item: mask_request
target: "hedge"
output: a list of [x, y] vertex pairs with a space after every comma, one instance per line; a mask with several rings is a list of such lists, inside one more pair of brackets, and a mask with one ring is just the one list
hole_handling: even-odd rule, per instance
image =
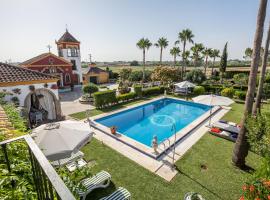
[[160, 87], [151, 87], [147, 88], [142, 91], [143, 96], [147, 96], [152, 95], [160, 94], [164, 93], [164, 89], [166, 89], [162, 86]]
[[106, 90], [108, 91], [103, 91], [97, 92], [93, 94], [94, 100], [94, 104], [97, 108], [101, 108], [112, 105], [113, 104], [117, 103], [116, 95], [116, 91], [114, 90]]
[[134, 85], [134, 91], [138, 97], [142, 97], [142, 86], [140, 85]]
[[129, 93], [124, 94], [120, 95], [119, 95], [116, 97], [117, 101], [118, 102], [122, 102], [132, 100], [136, 98], [137, 96], [135, 92], [131, 92]]

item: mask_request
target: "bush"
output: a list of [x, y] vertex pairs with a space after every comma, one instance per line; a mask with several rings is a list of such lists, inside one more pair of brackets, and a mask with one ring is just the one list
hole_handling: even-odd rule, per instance
[[223, 96], [232, 98], [233, 97], [235, 92], [233, 88], [225, 88], [221, 91], [221, 95]]
[[164, 89], [166, 89], [162, 86], [160, 87], [153, 87], [147, 88], [142, 91], [143, 96], [153, 95], [160, 94], [164, 93]]
[[135, 99], [137, 95], [136, 94], [135, 92], [129, 92], [131, 93], [127, 93], [125, 94], [119, 95], [116, 97], [117, 101], [118, 102], [122, 102], [131, 100]]
[[245, 100], [246, 96], [246, 93], [248, 92], [242, 91], [235, 91], [235, 94], [234, 94], [236, 98], [241, 100]]
[[118, 90], [120, 94], [122, 94], [129, 93], [131, 89], [129, 87], [129, 82], [127, 81], [120, 81], [119, 85], [118, 86]]
[[196, 86], [193, 90], [194, 94], [197, 95], [201, 95], [205, 93], [205, 88], [202, 86]]
[[202, 86], [205, 88], [206, 92], [216, 94], [220, 93], [223, 88], [221, 85], [215, 85], [203, 84]]
[[19, 98], [16, 96], [15, 96], [11, 98], [11, 100], [14, 104], [15, 106], [19, 106], [20, 104]]
[[[143, 76], [143, 72], [141, 71], [132, 71], [129, 77], [129, 81], [136, 82], [142, 81]], [[148, 70], [145, 70], [145, 81], [149, 81], [151, 80], [151, 76], [152, 72]]]
[[134, 85], [134, 91], [138, 97], [142, 97], [142, 86], [140, 85]]
[[116, 97], [116, 91], [114, 90], [106, 90], [108, 91], [103, 91], [97, 92], [93, 94], [94, 100], [94, 105], [98, 108], [102, 108], [108, 106], [112, 104], [115, 104], [117, 102]]
[[89, 83], [89, 84], [83, 87], [83, 90], [84, 94], [90, 94], [91, 97], [91, 94], [97, 92], [98, 90], [98, 89], [97, 85], [93, 84], [94, 83]]
[[187, 73], [186, 78], [188, 80], [194, 83], [202, 84], [201, 83], [206, 80], [206, 76], [205, 75], [202, 71], [203, 70], [195, 69]]
[[139, 66], [139, 62], [135, 60], [131, 62], [130, 65], [131, 66]]

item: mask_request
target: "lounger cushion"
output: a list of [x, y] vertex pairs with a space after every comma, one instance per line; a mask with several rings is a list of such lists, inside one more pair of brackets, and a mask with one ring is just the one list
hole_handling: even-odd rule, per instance
[[83, 196], [86, 192], [87, 191], [93, 190], [93, 189], [97, 188], [97, 186], [111, 179], [111, 175], [107, 172], [106, 171], [102, 171], [98, 173], [97, 174], [90, 178], [83, 179], [81, 182], [81, 184], [85, 187], [85, 191], [83, 190], [78, 190], [78, 194], [81, 196]]
[[129, 191], [126, 189], [122, 187], [119, 187], [117, 190], [110, 195], [104, 198], [101, 199], [104, 200], [123, 200], [130, 199], [131, 195]]

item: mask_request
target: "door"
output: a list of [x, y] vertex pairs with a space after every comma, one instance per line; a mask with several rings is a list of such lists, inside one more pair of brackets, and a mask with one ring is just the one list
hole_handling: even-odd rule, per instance
[[89, 82], [96, 84], [97, 84], [97, 76], [92, 76], [89, 78]]

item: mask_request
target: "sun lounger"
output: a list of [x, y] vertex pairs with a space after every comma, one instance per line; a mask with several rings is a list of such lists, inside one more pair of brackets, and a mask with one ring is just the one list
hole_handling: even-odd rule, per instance
[[126, 189], [122, 187], [119, 187], [117, 190], [108, 196], [101, 199], [99, 200], [129, 200], [131, 199], [131, 195], [129, 191]]
[[109, 186], [111, 178], [111, 176], [108, 172], [104, 171], [102, 171], [90, 178], [86, 178], [81, 181], [80, 184], [85, 188], [83, 189], [78, 189], [77, 192], [80, 197], [80, 199], [85, 200], [86, 196], [92, 191], [97, 188], [105, 188]]
[[232, 125], [220, 122], [216, 122], [212, 124], [212, 127], [216, 127], [225, 131], [231, 132], [232, 133], [236, 133], [238, 134], [240, 130], [240, 128], [236, 126], [232, 126]]
[[75, 171], [77, 168], [76, 162], [74, 161], [70, 163], [69, 163], [66, 165], [67, 169], [71, 172]]
[[76, 153], [71, 155], [71, 157], [64, 159], [59, 160], [51, 162], [52, 165], [56, 167], [58, 167], [71, 163], [76, 160], [83, 157], [84, 155], [84, 153], [80, 151], [79, 151]]
[[77, 167], [80, 168], [88, 164], [87, 163], [82, 157], [81, 159], [80, 159], [76, 161], [77, 163]]

